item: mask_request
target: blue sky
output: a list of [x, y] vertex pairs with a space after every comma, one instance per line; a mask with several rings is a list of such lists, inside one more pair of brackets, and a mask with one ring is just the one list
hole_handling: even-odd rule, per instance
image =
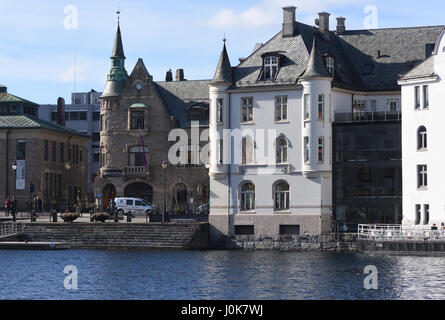
[[[412, 0], [398, 1], [378, 0], [374, 1], [352, 0], [208, 0], [166, 0], [162, 1], [140, 0], [0, 0], [2, 40], [0, 44], [0, 83], [7, 86], [9, 92], [41, 104], [50, 103], [55, 104], [58, 97], [64, 97], [69, 104], [70, 93], [74, 91], [74, 71], [75, 51], [77, 59], [76, 91], [103, 90], [108, 70], [117, 21], [115, 13], [119, 4], [121, 11], [121, 24], [127, 70], [130, 74], [138, 58], [143, 58], [145, 65], [156, 81], [163, 81], [167, 70], [181, 68], [185, 69], [185, 77], [191, 80], [212, 78], [221, 50], [224, 32], [228, 40], [227, 45], [232, 64], [236, 66], [239, 57], [248, 57], [256, 42], [265, 42], [282, 28], [282, 6], [293, 5], [297, 7], [297, 20], [312, 25], [319, 11], [331, 12], [331, 29], [335, 29], [335, 16], [346, 16], [347, 29], [363, 29], [365, 23], [370, 23], [369, 16], [375, 12], [378, 19], [371, 23], [379, 28], [436, 25], [445, 25], [445, 3], [441, 0], [416, 1]], [[63, 11], [73, 5], [77, 11], [77, 28], [69, 28], [73, 10]], [[373, 11], [364, 12], [369, 5]]]

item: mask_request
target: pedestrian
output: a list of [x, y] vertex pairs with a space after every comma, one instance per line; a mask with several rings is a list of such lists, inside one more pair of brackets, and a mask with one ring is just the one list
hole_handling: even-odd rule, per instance
[[434, 223], [431, 228], [432, 231], [437, 231], [438, 229], [436, 224]]
[[40, 213], [44, 211], [43, 210], [42, 200], [38, 195], [37, 197], [37, 206], [38, 208], [37, 207], [38, 210], [36, 211]]
[[440, 228], [441, 231], [444, 231], [445, 229], [445, 223], [442, 222]]
[[16, 222], [16, 214], [17, 206], [17, 202], [15, 198], [16, 197], [13, 197], [10, 205], [10, 208], [13, 219], [13, 222]]
[[10, 210], [10, 200], [8, 197], [5, 201], [5, 216], [9, 216]]

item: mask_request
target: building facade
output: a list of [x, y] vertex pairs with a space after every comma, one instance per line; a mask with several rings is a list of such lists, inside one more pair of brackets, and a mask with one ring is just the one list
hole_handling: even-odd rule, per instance
[[[87, 194], [89, 202], [94, 202], [94, 182], [99, 173], [99, 156], [100, 134], [99, 126], [100, 114], [100, 105], [99, 98], [102, 93], [92, 90], [89, 92], [72, 94], [71, 103], [66, 105], [63, 100], [59, 99], [58, 104], [52, 105], [40, 105], [38, 114], [41, 119], [62, 125], [93, 137], [88, 146], [87, 159], [88, 163]], [[59, 110], [63, 113], [62, 118], [58, 117]], [[61, 124], [59, 120], [63, 120]]]
[[[201, 149], [207, 144], [208, 126], [208, 81], [188, 81], [184, 79], [183, 70], [178, 70], [176, 81], [172, 81], [172, 75], [169, 71], [165, 82], [155, 82], [140, 58], [129, 76], [126, 71], [120, 26], [118, 26], [112, 56], [112, 65], [105, 89], [100, 99], [100, 175], [96, 179], [95, 189], [102, 206], [107, 207], [110, 198], [127, 196], [131, 197], [142, 198], [153, 204], [155, 211], [162, 212], [164, 205], [164, 193], [166, 198], [166, 209], [170, 212], [187, 212], [196, 210], [197, 206], [208, 202], [208, 180], [206, 159], [200, 159]], [[180, 136], [185, 136], [186, 142], [183, 147], [168, 155]], [[173, 161], [177, 154], [180, 162]]]
[[[87, 187], [87, 150], [90, 137], [73, 130], [37, 118], [38, 105], [8, 93], [7, 88], [2, 86], [0, 90], [0, 110], [4, 111], [0, 117], [0, 147], [3, 151], [0, 163], [3, 169], [0, 173], [0, 194], [3, 199], [16, 197], [19, 211], [29, 210], [28, 204], [34, 195], [39, 196], [43, 201], [43, 209], [48, 211], [52, 208], [72, 207], [75, 203], [84, 208], [87, 203], [86, 191]], [[18, 168], [14, 171], [12, 166], [13, 162]], [[35, 110], [30, 112], [31, 107]]]
[[[231, 235], [319, 234], [332, 231], [335, 215], [333, 195], [345, 187], [332, 184], [336, 149], [345, 142], [333, 143], [333, 127], [337, 122], [367, 120], [400, 121], [401, 89], [397, 82], [402, 75], [410, 71], [414, 65], [427, 59], [436, 40], [443, 30], [442, 26], [432, 27], [361, 30], [346, 30], [345, 18], [338, 17], [336, 31], [329, 31], [329, 13], [321, 12], [314, 27], [296, 22], [296, 7], [284, 7], [283, 12], [283, 30], [264, 44], [257, 44], [252, 54], [235, 67], [231, 67], [225, 45], [214, 78], [209, 84], [210, 106], [210, 145], [211, 211], [210, 216], [212, 240], [216, 243]], [[373, 165], [376, 177], [386, 170], [383, 158]], [[391, 218], [400, 217], [399, 203], [391, 202]], [[390, 164], [391, 174], [397, 181], [395, 166]], [[390, 148], [397, 154], [397, 137]], [[362, 126], [356, 130], [368, 130], [371, 126]], [[383, 215], [381, 222], [393, 220]], [[268, 160], [262, 159], [266, 148]], [[396, 196], [401, 190], [393, 190]], [[269, 132], [265, 138], [263, 131]], [[385, 178], [380, 183], [386, 185]]]
[[403, 174], [403, 205], [404, 215], [403, 224], [423, 228], [428, 228], [434, 223], [438, 226], [445, 221], [445, 198], [443, 194], [443, 181], [445, 177], [445, 172], [442, 165], [442, 160], [445, 155], [445, 151], [442, 147], [443, 128], [442, 119], [444, 112], [441, 106], [445, 83], [443, 79], [445, 75], [445, 42], [443, 31], [431, 45], [432, 55], [426, 60], [418, 64], [408, 73], [403, 76], [399, 82], [402, 88], [402, 108], [404, 116], [402, 126]]

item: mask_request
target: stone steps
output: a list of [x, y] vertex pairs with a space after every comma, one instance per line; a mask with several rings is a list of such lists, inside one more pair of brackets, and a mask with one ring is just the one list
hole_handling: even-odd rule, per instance
[[205, 249], [208, 245], [208, 223], [178, 224], [145, 224], [79, 223], [66, 224], [60, 223], [27, 223], [25, 226], [25, 232], [24, 239], [36, 242], [69, 242], [72, 248], [174, 248], [197, 249]]

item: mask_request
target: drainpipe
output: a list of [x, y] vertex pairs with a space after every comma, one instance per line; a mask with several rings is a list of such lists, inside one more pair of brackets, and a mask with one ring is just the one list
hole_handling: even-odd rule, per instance
[[5, 164], [6, 182], [5, 195], [4, 199], [7, 199], [9, 195], [9, 175], [8, 177], [9, 171], [9, 165], [8, 161], [9, 157], [9, 138], [10, 130], [7, 130], [6, 133], [6, 143]]

